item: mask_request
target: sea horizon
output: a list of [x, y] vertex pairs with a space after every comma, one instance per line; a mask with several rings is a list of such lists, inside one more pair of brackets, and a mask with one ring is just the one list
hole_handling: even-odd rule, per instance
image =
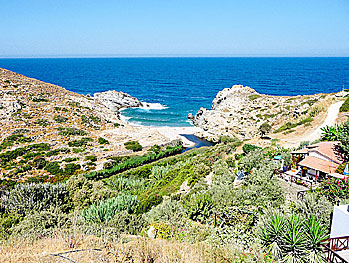
[[26, 76], [61, 86], [71, 91], [84, 95], [111, 90], [123, 91], [135, 97], [144, 102], [161, 105], [151, 109], [134, 108], [123, 111], [123, 117], [133, 124], [149, 126], [171, 126], [175, 127], [192, 126], [187, 117], [189, 113], [195, 114], [201, 107], [210, 108], [212, 101], [220, 90], [239, 84], [250, 87], [263, 94], [287, 96], [337, 92], [349, 85], [349, 57], [343, 57], [111, 57], [101, 58], [97, 57], [65, 58], [0, 58], [0, 66]]

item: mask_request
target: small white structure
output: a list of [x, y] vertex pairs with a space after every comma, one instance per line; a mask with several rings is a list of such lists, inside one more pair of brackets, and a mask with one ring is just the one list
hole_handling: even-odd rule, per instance
[[341, 205], [337, 206], [334, 206], [332, 221], [330, 237], [332, 238], [339, 237], [349, 236], [349, 205]]

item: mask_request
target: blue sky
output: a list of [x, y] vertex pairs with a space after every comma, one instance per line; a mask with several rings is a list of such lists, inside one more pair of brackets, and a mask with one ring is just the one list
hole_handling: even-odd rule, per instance
[[31, 0], [0, 0], [0, 57], [40, 57], [101, 56], [349, 56], [349, 0], [182, 0]]

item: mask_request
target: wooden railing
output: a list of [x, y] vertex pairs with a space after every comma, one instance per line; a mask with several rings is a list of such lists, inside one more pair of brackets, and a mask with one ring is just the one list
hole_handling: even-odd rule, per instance
[[340, 263], [349, 263], [349, 262], [338, 254], [339, 251], [349, 250], [349, 235], [344, 237], [331, 238], [324, 240], [322, 245], [325, 251], [326, 257], [327, 262]]
[[316, 182], [313, 180], [311, 180], [307, 179], [304, 175], [303, 177], [296, 175], [291, 175], [283, 173], [281, 173], [280, 172], [279, 177], [290, 182], [291, 183], [300, 184], [310, 189], [313, 188], [314, 188], [319, 185], [319, 182], [314, 183]]

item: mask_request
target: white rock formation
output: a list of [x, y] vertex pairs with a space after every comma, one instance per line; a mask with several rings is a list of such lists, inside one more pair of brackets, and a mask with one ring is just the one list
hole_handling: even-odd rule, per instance
[[139, 107], [143, 105], [137, 98], [133, 97], [126, 93], [122, 92], [123, 91], [118, 92], [114, 90], [110, 90], [112, 91], [108, 91], [94, 94], [94, 99], [98, 102], [102, 104], [113, 111], [116, 112], [122, 108], [124, 108]]

